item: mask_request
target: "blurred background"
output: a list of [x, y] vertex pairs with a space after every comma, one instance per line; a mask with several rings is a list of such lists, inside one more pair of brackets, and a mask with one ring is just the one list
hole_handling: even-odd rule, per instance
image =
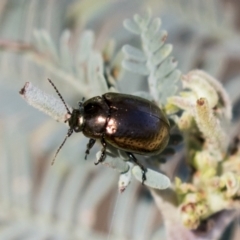
[[[153, 201], [148, 189], [134, 179], [124, 194], [119, 195], [117, 186], [119, 174], [111, 169], [93, 164], [96, 152], [100, 150], [100, 144], [94, 147], [87, 161], [84, 160], [85, 148], [88, 140], [81, 134], [74, 134], [67, 142], [58, 156], [55, 165], [51, 167], [51, 161], [56, 150], [65, 136], [68, 128], [26, 104], [18, 93], [26, 82], [30, 81], [46, 92], [56, 95], [47, 78], [52, 79], [68, 104], [74, 107], [83, 96], [88, 98], [97, 92], [96, 86], [80, 70], [78, 73], [79, 62], [84, 65], [83, 49], [79, 49], [82, 37], [89, 40], [90, 47], [102, 53], [114, 45], [111, 61], [121, 61], [121, 47], [125, 44], [139, 46], [139, 39], [125, 30], [122, 24], [125, 18], [130, 18], [136, 13], [142, 13], [150, 6], [153, 16], [162, 18], [162, 28], [168, 31], [167, 42], [173, 44], [173, 56], [178, 60], [178, 68], [184, 73], [197, 68], [203, 69], [221, 81], [229, 93], [233, 104], [233, 121], [230, 134], [240, 133], [240, 34], [240, 2], [235, 0], [152, 0], [146, 1], [104, 0], [100, 1], [88, 0], [1, 0], [0, 6], [0, 154], [0, 239], [85, 239], [130, 239], [135, 240], [164, 239], [164, 231], [160, 214]], [[123, 93], [131, 93], [143, 90], [148, 91], [146, 79], [135, 74], [122, 70], [116, 85], [118, 90]], [[236, 229], [232, 228], [223, 239], [238, 239]], [[182, 157], [181, 153], [175, 155], [171, 161], [177, 161]], [[173, 170], [169, 168], [169, 176]]]

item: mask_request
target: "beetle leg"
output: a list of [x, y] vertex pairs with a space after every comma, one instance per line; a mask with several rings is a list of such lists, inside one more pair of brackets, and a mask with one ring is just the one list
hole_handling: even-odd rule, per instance
[[103, 162], [106, 156], [106, 149], [107, 145], [104, 139], [104, 136], [102, 136], [101, 141], [101, 143], [103, 147], [101, 151], [101, 155], [99, 159], [93, 164], [97, 165], [101, 162]]
[[87, 160], [87, 156], [90, 152], [90, 150], [94, 145], [96, 141], [95, 139], [90, 138], [89, 142], [88, 142], [86, 151], [85, 152], [85, 160]]
[[144, 185], [144, 181], [146, 180], [146, 176], [147, 168], [145, 167], [140, 163], [138, 161], [135, 156], [131, 153], [130, 152], [126, 152], [127, 154], [133, 162], [141, 168], [142, 172], [142, 185]]

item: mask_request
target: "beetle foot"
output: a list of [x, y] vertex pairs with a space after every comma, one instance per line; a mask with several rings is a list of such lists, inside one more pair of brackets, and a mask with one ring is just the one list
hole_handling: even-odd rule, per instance
[[87, 160], [87, 156], [90, 152], [90, 150], [94, 145], [96, 141], [96, 140], [91, 138], [88, 143], [87, 146], [87, 148], [85, 152], [85, 160]]
[[97, 161], [98, 162], [94, 162], [95, 165], [97, 165], [102, 162], [103, 162], [106, 156], [106, 152], [104, 148], [103, 150], [100, 157]]
[[102, 135], [101, 142], [103, 147], [102, 150], [101, 155], [97, 162], [94, 162], [95, 165], [97, 165], [105, 160], [106, 154], [106, 149], [107, 145], [104, 139], [104, 135]]
[[147, 169], [145, 167], [141, 166], [140, 166], [142, 170], [142, 185], [144, 185], [144, 183], [146, 180], [147, 179], [146, 176]]
[[137, 158], [131, 153], [130, 152], [126, 152], [127, 154], [133, 162], [141, 168], [142, 172], [142, 185], [144, 185], [144, 181], [145, 182], [147, 178], [146, 177], [147, 168], [145, 168], [142, 164], [138, 162]]
[[87, 160], [87, 155], [90, 153], [89, 150], [86, 150], [85, 153], [85, 160]]
[[97, 165], [101, 162], [99, 160], [96, 162], [93, 163], [96, 165]]

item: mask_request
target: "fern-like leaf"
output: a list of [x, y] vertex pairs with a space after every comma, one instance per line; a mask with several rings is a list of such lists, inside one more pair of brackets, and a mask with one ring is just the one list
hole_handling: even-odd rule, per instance
[[136, 48], [132, 46], [128, 45], [123, 46], [122, 50], [125, 55], [125, 59], [122, 64], [123, 67], [128, 70], [142, 75], [148, 75], [148, 79], [149, 89], [151, 94], [155, 101], [161, 104], [166, 104], [168, 97], [172, 96], [176, 93], [177, 89], [176, 84], [180, 77], [180, 71], [176, 69], [177, 67], [177, 62], [170, 55], [172, 51], [172, 44], [165, 44], [167, 33], [164, 29], [160, 31], [161, 23], [161, 18], [156, 18], [152, 19], [150, 10], [145, 16], [136, 15], [131, 19], [126, 19], [124, 22], [124, 27], [131, 32], [140, 35], [142, 44], [142, 50]]

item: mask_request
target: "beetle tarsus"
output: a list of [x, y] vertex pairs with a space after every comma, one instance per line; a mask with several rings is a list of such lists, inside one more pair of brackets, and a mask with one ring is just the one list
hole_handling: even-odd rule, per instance
[[101, 141], [101, 143], [103, 147], [101, 153], [101, 155], [98, 161], [93, 164], [97, 165], [102, 162], [103, 162], [106, 156], [106, 151], [107, 145], [104, 139], [104, 136], [102, 136]]
[[133, 162], [141, 168], [142, 172], [142, 185], [144, 185], [144, 181], [145, 182], [147, 178], [146, 177], [147, 168], [145, 167], [140, 163], [138, 161], [134, 155], [132, 153], [126, 152], [127, 154]]
[[88, 142], [86, 151], [85, 152], [85, 160], [87, 160], [87, 156], [90, 152], [91, 149], [94, 145], [96, 141], [95, 139], [90, 138], [89, 142]]
[[97, 165], [102, 162], [104, 161], [106, 154], [106, 150], [104, 149], [102, 149], [101, 155], [99, 159], [95, 162], [93, 163], [96, 165]]
[[144, 185], [144, 183], [146, 180], [147, 179], [146, 176], [147, 169], [145, 167], [141, 167], [142, 171], [142, 185]]

